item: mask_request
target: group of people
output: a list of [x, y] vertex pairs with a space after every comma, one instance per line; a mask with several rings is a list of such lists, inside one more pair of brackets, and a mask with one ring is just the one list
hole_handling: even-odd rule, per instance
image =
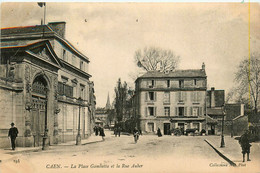
[[[241, 146], [242, 150], [243, 158], [243, 162], [245, 162], [245, 156], [247, 153], [247, 161], [251, 161], [249, 157], [251, 144], [250, 143], [250, 133], [247, 129], [244, 134], [240, 137], [239, 142]], [[8, 138], [11, 138], [11, 142], [12, 150], [15, 150], [15, 141], [18, 134], [19, 133], [17, 128], [13, 126], [15, 125], [12, 121], [11, 126], [8, 133]], [[99, 125], [94, 127], [94, 131], [96, 136], [102, 136], [102, 139], [105, 140], [104, 138], [105, 136], [104, 129], [103, 127]], [[141, 131], [136, 128], [138, 127], [135, 127], [133, 131], [133, 136], [134, 136], [136, 143], [138, 139]], [[121, 129], [122, 131], [121, 127], [117, 127], [114, 129], [114, 133], [117, 138], [117, 134], [120, 138]], [[158, 127], [157, 132], [158, 137], [161, 137], [162, 135], [160, 128], [159, 129]]]
[[119, 138], [120, 137], [121, 131], [122, 130], [120, 126], [119, 127], [115, 127], [114, 130], [114, 134], [116, 138], [118, 134]]
[[105, 137], [104, 128], [103, 127], [99, 125], [100, 126], [96, 126], [92, 129], [94, 130], [96, 136], [99, 136], [97, 135], [102, 136], [102, 140], [106, 140], [103, 138]]

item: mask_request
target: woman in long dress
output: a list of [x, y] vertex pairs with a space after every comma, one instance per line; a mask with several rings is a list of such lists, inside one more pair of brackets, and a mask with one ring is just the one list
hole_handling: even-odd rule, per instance
[[102, 140], [106, 140], [103, 138], [105, 137], [104, 128], [102, 127], [100, 127], [100, 136], [102, 136]]
[[158, 128], [157, 133], [158, 137], [161, 137], [162, 136], [160, 128]]

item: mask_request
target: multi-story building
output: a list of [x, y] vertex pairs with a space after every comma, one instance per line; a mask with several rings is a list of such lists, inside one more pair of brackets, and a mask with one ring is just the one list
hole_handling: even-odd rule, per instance
[[187, 129], [196, 129], [200, 131], [204, 128], [203, 123], [205, 120], [207, 81], [204, 62], [201, 69], [182, 70], [178, 70], [166, 72], [158, 72], [160, 71], [148, 72], [135, 80], [136, 86], [136, 92], [137, 114], [140, 119], [140, 127], [143, 132], [155, 132], [157, 128], [160, 128], [164, 134], [169, 134], [169, 131], [174, 128], [180, 128], [183, 132]]
[[244, 115], [244, 104], [238, 103], [225, 103], [225, 91], [223, 90], [216, 90], [213, 86], [211, 89], [207, 91], [207, 117], [206, 121], [207, 125], [207, 133], [210, 135], [219, 135], [222, 133], [222, 129], [223, 127], [223, 132], [224, 134], [235, 135], [241, 135], [248, 127], [248, 117]]
[[[90, 103], [95, 103], [94, 96], [93, 83], [88, 79], [92, 76], [89, 73], [89, 58], [84, 55], [75, 48], [69, 41], [65, 39], [65, 22], [54, 22], [47, 25], [41, 25], [20, 27], [6, 28], [1, 29], [1, 53], [0, 76], [0, 95], [1, 99], [0, 108], [1, 109], [0, 116], [1, 121], [0, 128], [0, 136], [6, 136], [11, 122], [15, 123], [19, 130], [19, 134], [17, 140], [18, 146], [38, 146], [42, 144], [42, 137], [48, 128], [49, 143], [53, 144], [70, 140], [75, 140], [78, 133], [78, 128], [82, 138], [89, 136], [91, 132], [91, 123], [94, 123], [93, 113], [95, 106]], [[9, 146], [9, 141], [5, 138], [0, 138], [0, 147]]]

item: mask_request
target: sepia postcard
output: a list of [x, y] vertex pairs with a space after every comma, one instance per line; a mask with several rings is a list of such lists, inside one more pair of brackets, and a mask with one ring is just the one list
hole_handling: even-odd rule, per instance
[[260, 18], [260, 3], [244, 0], [231, 2], [122, 2], [1, 2], [0, 88], [0, 173], [14, 173], [89, 172], [170, 173], [196, 173], [241, 172], [260, 173]]

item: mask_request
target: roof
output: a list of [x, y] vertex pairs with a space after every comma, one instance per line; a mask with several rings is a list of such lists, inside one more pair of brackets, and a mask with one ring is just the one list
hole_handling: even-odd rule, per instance
[[49, 26], [45, 25], [36, 25], [34, 26], [24, 26], [16, 27], [2, 28], [1, 31], [1, 36], [4, 35], [8, 35], [12, 34], [12, 35], [16, 34], [35, 33], [42, 33], [44, 29], [44, 32], [53, 32], [53, 31]]
[[223, 110], [219, 108], [207, 108], [207, 114], [210, 115], [223, 115]]
[[[51, 34], [53, 33], [55, 38], [60, 41], [66, 46], [74, 52], [89, 62], [89, 58], [76, 49], [70, 42], [60, 36], [54, 31], [52, 30], [50, 26], [46, 25], [36, 25], [34, 26], [24, 26], [16, 27], [2, 28], [1, 31], [1, 37], [6, 36], [4, 37], [13, 36], [26, 36], [30, 34], [36, 34], [34, 35], [41, 34], [42, 36], [43, 30], [47, 35], [47, 33]], [[21, 41], [25, 41], [24, 37]], [[1, 42], [4, 42], [2, 39]], [[13, 37], [12, 39], [14, 39]], [[54, 34], [55, 33], [57, 34]], [[8, 40], [9, 42], [9, 39]]]
[[206, 118], [207, 125], [208, 124], [217, 124], [218, 122], [218, 121], [214, 119], [207, 115]]
[[236, 117], [232, 120], [236, 120], [243, 117], [248, 117], [244, 115], [240, 115]]
[[24, 41], [18, 40], [6, 41], [2, 41], [0, 45], [1, 48], [10, 48], [21, 47], [25, 47], [42, 41], [47, 41], [47, 39], [38, 39], [36, 40], [22, 40]]
[[140, 77], [138, 78], [173, 78], [178, 77], [176, 78], [181, 77], [179, 78], [184, 77], [206, 77], [206, 75], [205, 70], [201, 69], [188, 69], [186, 70], [177, 70], [168, 72], [168, 73], [156, 71], [150, 71], [146, 73]]

